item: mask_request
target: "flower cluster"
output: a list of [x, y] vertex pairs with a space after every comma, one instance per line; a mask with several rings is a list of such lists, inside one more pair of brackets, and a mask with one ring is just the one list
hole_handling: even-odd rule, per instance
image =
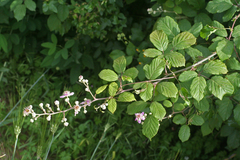
[[[92, 102], [90, 99], [84, 98], [84, 102], [83, 100], [80, 104], [79, 101], [75, 101], [75, 106], [74, 104], [73, 108], [70, 102], [70, 98], [69, 97], [74, 95], [74, 92], [66, 91], [64, 91], [60, 98], [64, 98], [65, 102], [69, 105], [70, 108], [69, 109], [61, 110], [60, 106], [60, 102], [57, 100], [54, 101], [55, 106], [57, 111], [54, 111], [55, 109], [51, 107], [48, 103], [44, 106], [43, 102], [39, 104], [40, 109], [44, 112], [40, 114], [36, 114], [33, 109], [33, 106], [31, 105], [25, 108], [23, 112], [24, 117], [25, 116], [32, 115], [32, 119], [29, 121], [33, 123], [39, 117], [44, 115], [47, 116], [46, 119], [47, 121], [51, 121], [51, 117], [56, 114], [63, 114], [63, 117], [61, 121], [64, 125], [64, 126], [68, 126], [70, 124], [67, 122], [67, 118], [65, 118], [65, 114], [67, 111], [74, 110], [75, 116], [80, 112], [81, 108], [83, 108], [83, 111], [86, 115], [87, 111], [87, 106], [90, 106]], [[84, 84], [86, 86], [85, 91], [89, 92], [94, 99], [96, 99], [91, 92], [89, 88], [88, 81], [87, 79], [83, 79], [83, 76], [79, 76], [79, 82]], [[107, 102], [106, 105], [101, 105], [102, 110], [103, 109], [106, 109]]]
[[96, 112], [98, 109], [102, 110], [100, 111], [104, 113], [104, 109], [105, 111], [107, 106], [108, 106], [108, 103], [106, 102], [102, 104], [97, 107], [95, 107]]
[[160, 6], [155, 10], [151, 9], [153, 8], [148, 8], [147, 10], [148, 14], [155, 14], [163, 12], [165, 11], [163, 11], [161, 6]]

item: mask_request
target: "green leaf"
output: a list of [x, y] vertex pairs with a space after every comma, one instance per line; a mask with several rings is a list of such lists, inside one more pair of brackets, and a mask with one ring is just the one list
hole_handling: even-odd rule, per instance
[[196, 99], [198, 102], [202, 100], [204, 96], [204, 91], [206, 87], [206, 80], [202, 77], [198, 77], [194, 78], [191, 84], [190, 88], [190, 92], [194, 99]]
[[227, 60], [227, 64], [228, 68], [230, 68], [232, 70], [240, 70], [240, 64], [238, 60], [235, 59], [237, 58], [232, 58], [234, 57], [230, 58], [231, 59]]
[[26, 6], [22, 4], [19, 4], [19, 6], [18, 4], [14, 10], [14, 16], [17, 20], [18, 21], [22, 20], [25, 16], [26, 14]]
[[165, 57], [170, 64], [174, 67], [180, 67], [185, 66], [185, 58], [181, 53], [175, 52], [171, 52], [167, 54], [166, 53]]
[[110, 54], [109, 56], [114, 60], [118, 58], [119, 57], [126, 55], [125, 54], [123, 51], [119, 50], [113, 50]]
[[189, 30], [188, 32], [192, 33], [195, 37], [198, 37], [200, 33], [201, 29], [202, 31], [203, 26], [201, 22], [196, 22]]
[[213, 77], [209, 80], [207, 82], [208, 88], [211, 93], [215, 96], [221, 100], [222, 100], [223, 96], [226, 94], [233, 94], [234, 90], [234, 88], [232, 84], [226, 79], [222, 78], [224, 77], [219, 76], [215, 76]]
[[146, 82], [144, 86], [142, 87], [144, 90], [144, 91], [140, 93], [140, 95], [141, 99], [145, 101], [145, 102], [151, 99], [152, 98], [153, 90], [153, 84], [151, 83]]
[[227, 10], [233, 6], [232, 2], [230, 1], [232, 0], [214, 0], [209, 2], [208, 3], [206, 9], [208, 12], [213, 13], [220, 13]]
[[[186, 31], [190, 30], [191, 26], [191, 23], [186, 19], [182, 19], [184, 20], [180, 20], [178, 23], [179, 27], [181, 31]], [[190, 33], [191, 33], [191, 32], [190, 31]]]
[[162, 52], [158, 50], [153, 48], [148, 48], [150, 49], [146, 49], [143, 54], [147, 57], [149, 57], [154, 58], [154, 57], [162, 55]]
[[230, 58], [232, 54], [234, 49], [234, 45], [233, 42], [226, 39], [225, 39], [221, 41], [219, 42], [218, 42], [216, 50], [219, 57], [221, 61], [223, 61]]
[[238, 8], [238, 7], [234, 5], [234, 7], [233, 5], [230, 9], [226, 11], [222, 18], [223, 22], [226, 22], [231, 20]]
[[118, 98], [118, 101], [121, 102], [129, 102], [136, 101], [135, 97], [133, 96], [135, 95], [129, 92], [124, 92], [120, 94]]
[[56, 46], [57, 42], [57, 36], [56, 38], [55, 34], [51, 34], [51, 39], [54, 45], [55, 44]]
[[115, 96], [118, 89], [118, 84], [116, 82], [112, 82], [109, 86], [108, 90], [109, 88], [109, 95], [111, 96]]
[[152, 102], [150, 106], [150, 110], [153, 116], [159, 120], [162, 120], [166, 114], [166, 111], [164, 107], [159, 103], [155, 101], [153, 102]]
[[234, 73], [233, 73], [229, 75], [226, 76], [226, 79], [228, 79], [234, 87], [235, 91], [236, 90], [240, 87], [240, 74], [236, 72]]
[[68, 55], [68, 52], [66, 48], [64, 48], [62, 49], [57, 52], [56, 53], [54, 57], [54, 59], [56, 59], [60, 56], [63, 56]]
[[136, 53], [135, 47], [133, 43], [131, 42], [129, 42], [126, 49], [126, 53], [130, 56], [134, 56]]
[[168, 38], [166, 34], [165, 34], [163, 30], [157, 30], [153, 31], [150, 35], [150, 40], [157, 49], [161, 51], [165, 51], [167, 49], [168, 43]]
[[99, 77], [102, 79], [106, 81], [110, 81], [109, 82], [118, 80], [118, 75], [113, 71], [109, 69], [105, 69], [103, 70], [99, 73]]
[[61, 54], [63, 58], [63, 59], [67, 60], [68, 58], [68, 50], [65, 48], [63, 48], [61, 52]]
[[196, 114], [192, 114], [194, 115], [190, 116], [189, 121], [188, 119], [189, 123], [190, 124], [194, 125], [199, 126], [203, 125], [204, 121], [204, 119], [200, 116]]
[[185, 107], [183, 103], [174, 103], [174, 107], [173, 105], [174, 111], [182, 111]]
[[157, 133], [159, 129], [159, 124], [158, 119], [151, 115], [147, 116], [147, 117], [143, 124], [143, 128], [142, 131], [143, 135], [144, 135], [151, 140]]
[[178, 34], [179, 34], [180, 30], [177, 23], [172, 18], [168, 16], [164, 17], [162, 17], [157, 20], [154, 26], [154, 29], [152, 30], [163, 30], [166, 35], [167, 35], [169, 40], [171, 41], [173, 38], [174, 37]]
[[127, 106], [127, 113], [130, 115], [132, 115], [136, 113], [140, 112], [146, 108], [148, 104], [147, 102], [141, 101], [138, 101], [134, 102]]
[[183, 2], [179, 2], [181, 3], [180, 7], [181, 6], [183, 14], [188, 17], [195, 17], [197, 15], [197, 11], [196, 10], [192, 8], [193, 7], [188, 4], [188, 3], [181, 1]]
[[128, 76], [132, 78], [133, 79], [135, 79], [136, 78], [138, 74], [138, 70], [134, 67], [127, 69], [123, 74], [123, 76]]
[[201, 39], [202, 38], [208, 40], [211, 35], [217, 31], [217, 29], [211, 26], [207, 25], [205, 26], [204, 27], [201, 31], [200, 34]]
[[[20, 41], [20, 39], [18, 35], [19, 34], [11, 34], [10, 37], [11, 41], [16, 45], [18, 45]], [[0, 44], [3, 44], [5, 42], [0, 42]], [[1, 36], [0, 38], [1, 39]], [[1, 41], [2, 40], [0, 40], [0, 41]]]
[[105, 90], [108, 85], [106, 85], [108, 84], [104, 85], [100, 87], [96, 90], [96, 94], [100, 94], [101, 93]]
[[232, 102], [229, 98], [225, 97], [221, 100], [222, 101], [218, 100], [216, 101], [216, 105], [218, 106], [217, 110], [223, 121], [227, 120], [231, 115], [232, 113], [233, 106]]
[[186, 49], [185, 48], [186, 53], [194, 59], [192, 60], [195, 60], [199, 57], [203, 56], [202, 52], [195, 48], [190, 47]]
[[158, 92], [162, 93], [164, 96], [169, 97], [173, 97], [175, 98], [178, 92], [178, 90], [174, 83], [172, 82], [162, 82], [158, 84], [157, 87]]
[[81, 58], [82, 64], [83, 64], [90, 69], [94, 69], [94, 64], [92, 56], [89, 54], [82, 54]]
[[25, 0], [24, 3], [27, 8], [32, 11], [35, 11], [36, 9], [36, 3], [32, 0]]
[[173, 8], [174, 12], [176, 12], [178, 14], [182, 14], [182, 8], [178, 6], [176, 6]]
[[208, 25], [212, 23], [212, 19], [210, 18], [208, 14], [201, 12], [195, 16], [194, 19], [194, 23], [196, 23], [201, 22], [203, 26]]
[[232, 150], [238, 148], [239, 146], [239, 139], [238, 141], [239, 137], [239, 131], [235, 129], [231, 134], [232, 135], [228, 136], [227, 142], [227, 146], [230, 147], [228, 148]]
[[69, 10], [67, 6], [68, 5], [60, 5], [62, 4], [58, 5], [57, 12], [58, 10], [57, 14], [58, 18], [63, 22], [68, 16], [69, 14]]
[[143, 68], [144, 72], [145, 70], [145, 75], [147, 79], [149, 79], [153, 80], [157, 78], [157, 77], [161, 75], [161, 74], [164, 69], [165, 65], [165, 61], [157, 57], [158, 58], [153, 59], [150, 65], [146, 64]]
[[179, 81], [184, 82], [189, 81], [196, 77], [197, 77], [198, 74], [194, 71], [184, 71], [184, 72], [180, 74], [179, 79]]
[[47, 25], [48, 25], [50, 31], [58, 30], [59, 29], [61, 25], [61, 21], [59, 19], [56, 14], [51, 14], [48, 19], [47, 21]]
[[234, 114], [234, 118], [237, 123], [240, 124], [240, 104], [239, 104], [234, 108], [233, 112]]
[[4, 35], [2, 34], [0, 34], [0, 50], [2, 48], [5, 53], [9, 52], [8, 51], [8, 43]]
[[234, 27], [232, 35], [234, 37], [239, 37], [240, 35], [240, 25], [238, 25]]
[[199, 110], [203, 112], [208, 111], [209, 111], [209, 103], [206, 98], [203, 98], [202, 100], [198, 102], [198, 101], [195, 100], [194, 102], [194, 106]]
[[205, 136], [213, 132], [212, 131], [212, 130], [209, 126], [208, 122], [205, 122], [201, 127], [201, 131], [203, 136]]
[[75, 40], [73, 39], [71, 39], [66, 42], [64, 47], [68, 49], [69, 48], [70, 48], [75, 44]]
[[179, 131], [178, 135], [180, 140], [183, 142], [187, 141], [190, 137], [190, 127], [187, 125], [182, 125]]
[[53, 12], [58, 13], [58, 11], [55, 5], [53, 5], [57, 2], [53, 1], [50, 1], [50, 3], [48, 5], [49, 10]]
[[116, 110], [117, 106], [116, 100], [114, 99], [110, 99], [108, 102], [108, 109], [113, 115]]
[[223, 74], [227, 74], [228, 71], [226, 66], [222, 61], [218, 60], [216, 60], [212, 61], [214, 60], [211, 61], [204, 65], [203, 70], [205, 73], [214, 74], [214, 75]]
[[164, 100], [163, 103], [164, 106], [170, 108], [168, 107], [172, 107], [172, 105], [171, 101], [167, 100]]
[[215, 34], [223, 37], [227, 37], [228, 34], [224, 26], [225, 25], [223, 25], [217, 21], [213, 21], [212, 24], [212, 26], [216, 28], [217, 30], [215, 33]]
[[187, 120], [186, 117], [185, 118], [182, 114], [178, 114], [173, 117], [173, 122], [178, 125], [181, 124], [185, 124]]
[[194, 45], [196, 43], [196, 39], [192, 33], [188, 32], [183, 32], [179, 34], [175, 37], [174, 37], [172, 42], [174, 49], [179, 50], [183, 49], [188, 48], [192, 45]]
[[230, 135], [231, 135], [231, 134], [235, 129], [232, 127], [226, 124], [227, 125], [223, 125], [221, 129], [220, 136], [222, 137], [226, 137]]
[[123, 73], [125, 71], [126, 67], [126, 58], [123, 56], [119, 57], [118, 58], [114, 60], [113, 65], [114, 70], [118, 73]]

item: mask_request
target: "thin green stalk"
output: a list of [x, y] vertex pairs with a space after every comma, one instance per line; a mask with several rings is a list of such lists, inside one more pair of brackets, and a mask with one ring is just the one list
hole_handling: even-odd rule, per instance
[[49, 145], [49, 146], [46, 156], [44, 160], [47, 160], [48, 155], [52, 144], [54, 140], [54, 133], [52, 136], [52, 139]]
[[99, 146], [102, 141], [103, 137], [104, 138], [106, 134], [106, 132], [111, 126], [108, 122], [105, 126], [105, 128], [101, 138], [100, 139], [96, 147], [97, 148], [95, 148], [90, 160], [92, 160]]
[[14, 146], [14, 150], [12, 158], [12, 160], [14, 160], [16, 149], [18, 141], [18, 135], [16, 135], [15, 145]]
[[118, 139], [121, 135], [123, 133], [120, 132], [115, 139], [113, 143], [107, 153], [104, 159], [105, 160], [110, 152], [112, 148]]
[[90, 160], [92, 160], [99, 146], [102, 141], [102, 140], [105, 136], [106, 135], [106, 131], [104, 129], [104, 132], [97, 145], [92, 155]]
[[5, 117], [0, 123], [0, 128], [2, 124], [6, 119], [18, 105], [28, 93], [31, 89], [32, 91], [32, 89], [39, 81], [49, 70], [48, 68], [37, 80], [28, 90], [23, 96], [16, 104], [9, 112]]

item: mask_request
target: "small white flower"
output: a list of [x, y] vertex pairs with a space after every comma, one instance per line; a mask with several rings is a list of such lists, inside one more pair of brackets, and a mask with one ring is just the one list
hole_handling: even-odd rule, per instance
[[33, 123], [34, 121], [34, 119], [30, 119], [30, 122]]
[[70, 123], [66, 122], [65, 121], [64, 126], [68, 126], [69, 124]]
[[79, 101], [75, 101], [75, 104], [78, 105], [79, 105]]
[[89, 88], [85, 88], [85, 91], [88, 92], [89, 92]]
[[83, 78], [83, 76], [81, 74], [79, 77], [79, 82], [82, 82]]
[[43, 108], [43, 103], [41, 103], [39, 104], [40, 108]]
[[32, 114], [33, 119], [34, 118], [36, 117], [36, 113], [34, 111]]
[[87, 112], [86, 108], [84, 111], [84, 114], [88, 113]]
[[171, 118], [173, 116], [171, 114], [167, 117]]
[[44, 105], [48, 108], [50, 107], [50, 104], [46, 103], [48, 104]]
[[61, 122], [66, 122], [67, 120], [67, 118], [62, 118]]
[[136, 95], [137, 94], [140, 94], [141, 91], [139, 90], [135, 90]]
[[55, 100], [54, 103], [57, 107], [59, 105], [59, 101], [57, 100]]
[[60, 108], [58, 106], [57, 111], [60, 111]]
[[46, 118], [48, 122], [49, 121], [51, 120], [51, 115], [50, 115]]
[[101, 107], [104, 111], [106, 108], [107, 107], [103, 104], [102, 103]]
[[67, 98], [69, 97], [65, 98], [65, 102], [69, 102], [69, 98]]

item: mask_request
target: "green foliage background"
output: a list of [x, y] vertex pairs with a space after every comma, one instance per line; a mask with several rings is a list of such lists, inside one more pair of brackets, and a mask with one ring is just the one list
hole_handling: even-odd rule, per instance
[[[5, 159], [50, 159], [164, 159], [239, 159], [240, 155], [240, 126], [240, 75], [239, 40], [240, 34], [239, 7], [240, 1], [236, 0], [150, 0], [137, 1], [133, 0], [88, 0], [84, 1], [50, 0], [0, 0], [0, 7], [0, 93], [0, 158]], [[61, 115], [55, 116], [49, 123], [44, 117], [31, 124], [28, 117], [24, 118], [22, 114], [23, 108], [31, 104], [39, 113], [38, 103], [49, 103], [53, 106], [55, 101], [65, 89], [76, 93], [71, 100], [83, 101], [84, 97], [91, 98], [84, 90], [84, 86], [77, 82], [79, 75], [83, 75], [89, 81], [92, 91], [100, 97], [110, 96], [108, 109], [105, 113], [97, 112], [93, 109], [98, 103], [91, 104], [86, 115], [81, 112], [75, 117], [72, 111], [66, 115], [70, 126], [64, 128], [61, 122]], [[143, 126], [134, 121], [134, 114], [143, 111], [149, 114]], [[16, 125], [21, 128], [21, 133], [17, 134]], [[141, 90], [139, 95], [134, 94], [134, 90]], [[121, 93], [121, 89], [129, 91]], [[120, 89], [114, 90], [115, 86]]]

